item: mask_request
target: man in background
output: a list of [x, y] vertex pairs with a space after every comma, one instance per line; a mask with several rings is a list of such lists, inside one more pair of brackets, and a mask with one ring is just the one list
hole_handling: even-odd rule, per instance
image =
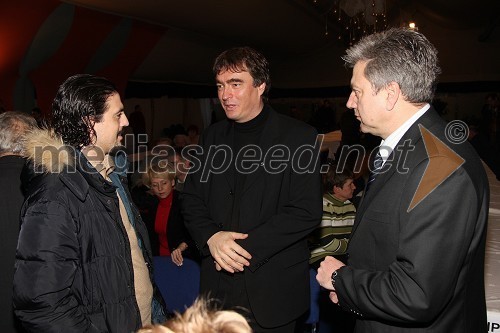
[[174, 166], [175, 170], [175, 189], [180, 192], [183, 192], [184, 185], [189, 169], [191, 165], [189, 160], [183, 154], [181, 148], [174, 148], [172, 153], [168, 155], [168, 161]]
[[342, 260], [346, 252], [348, 242], [354, 221], [356, 210], [354, 205], [351, 201], [355, 188], [353, 172], [346, 168], [337, 171], [337, 165], [330, 165], [328, 172], [324, 175], [323, 188], [323, 217], [320, 225], [310, 236], [311, 248], [311, 253], [310, 264], [314, 264], [315, 269], [319, 265], [318, 261], [329, 255]]
[[0, 282], [0, 332], [16, 332], [19, 326], [15, 322], [12, 306], [12, 296], [15, 256], [20, 226], [20, 213], [24, 198], [24, 192], [22, 188], [22, 171], [26, 161], [23, 157], [23, 143], [25, 134], [34, 130], [37, 126], [35, 118], [23, 112], [10, 111], [0, 114], [0, 182], [1, 186], [0, 197]]

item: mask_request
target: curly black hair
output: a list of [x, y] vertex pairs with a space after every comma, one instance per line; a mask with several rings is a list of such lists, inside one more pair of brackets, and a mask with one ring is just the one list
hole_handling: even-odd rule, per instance
[[62, 137], [64, 143], [73, 147], [79, 149], [92, 143], [92, 138], [96, 136], [93, 127], [93, 122], [100, 122], [104, 113], [107, 108], [107, 101], [110, 96], [118, 92], [113, 83], [105, 78], [87, 74], [77, 74], [66, 79], [60, 86], [52, 105], [52, 119], [49, 127], [58, 135]]

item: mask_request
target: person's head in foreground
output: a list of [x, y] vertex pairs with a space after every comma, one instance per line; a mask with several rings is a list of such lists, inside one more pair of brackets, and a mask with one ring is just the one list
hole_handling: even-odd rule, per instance
[[138, 333], [226, 333], [252, 333], [252, 330], [244, 317], [239, 313], [232, 311], [224, 311], [213, 309], [205, 299], [197, 299], [193, 305], [187, 309], [183, 314], [179, 314], [162, 325], [147, 326], [138, 331]]

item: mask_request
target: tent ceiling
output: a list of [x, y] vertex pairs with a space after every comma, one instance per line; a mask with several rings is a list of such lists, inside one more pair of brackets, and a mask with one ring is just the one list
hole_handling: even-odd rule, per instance
[[[346, 83], [347, 76], [339, 58], [346, 46], [334, 37], [339, 28], [334, 17], [330, 16], [328, 23], [330, 34], [325, 38], [326, 11], [332, 6], [334, 0], [210, 0], [63, 0], [69, 3], [112, 14], [135, 19], [168, 28], [167, 32], [133, 75], [130, 80], [142, 81], [180, 82], [202, 84], [212, 84], [211, 63], [218, 53], [228, 47], [242, 45], [249, 45], [263, 52], [270, 59], [274, 83], [282, 87], [331, 85], [335, 82], [323, 77], [317, 69], [312, 72], [316, 77], [312, 78], [316, 83], [302, 81], [295, 84], [292, 72], [297, 71], [301, 77], [307, 76], [309, 67], [334, 66], [339, 73], [338, 82]], [[493, 34], [499, 24], [500, 0], [481, 0], [472, 2], [463, 0], [386, 0], [389, 25], [394, 26], [409, 18], [422, 19], [432, 23], [433, 29], [427, 28], [424, 32], [431, 40], [432, 30], [441, 28], [452, 29], [458, 33], [466, 29], [476, 29], [475, 38], [489, 43], [494, 38], [500, 39], [498, 35]], [[371, 0], [348, 0], [363, 2]]]

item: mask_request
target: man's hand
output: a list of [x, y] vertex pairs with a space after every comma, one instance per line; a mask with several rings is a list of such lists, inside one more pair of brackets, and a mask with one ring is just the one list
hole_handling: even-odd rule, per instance
[[[318, 273], [316, 277], [317, 281], [322, 287], [326, 289], [334, 292], [335, 290], [332, 284], [331, 277], [332, 273], [336, 270], [345, 265], [340, 261], [328, 255], [321, 263], [318, 269]], [[330, 295], [330, 298], [333, 302], [332, 292]], [[334, 297], [336, 300], [336, 293]]]
[[244, 239], [248, 237], [248, 234], [244, 234], [235, 232], [221, 231], [214, 234], [207, 242], [211, 254], [215, 261], [216, 269], [218, 270], [223, 269], [231, 273], [242, 271], [244, 270], [244, 266], [250, 266], [249, 260], [253, 257], [248, 252], [235, 242], [236, 239]]
[[346, 266], [342, 262], [328, 255], [321, 263], [318, 269], [318, 273], [316, 277], [319, 284], [325, 289], [330, 290], [329, 297], [334, 304], [338, 304], [338, 297], [335, 289], [332, 283], [331, 277], [333, 272], [343, 266]]

